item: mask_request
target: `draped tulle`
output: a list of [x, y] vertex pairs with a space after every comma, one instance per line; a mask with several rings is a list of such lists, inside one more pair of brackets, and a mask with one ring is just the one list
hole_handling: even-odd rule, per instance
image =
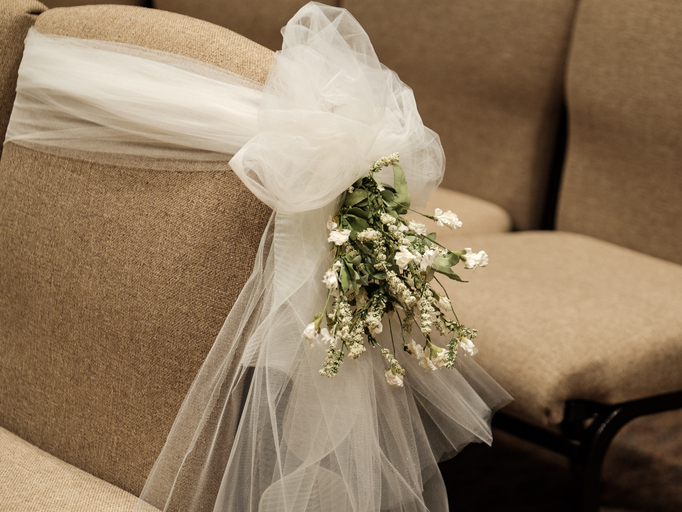
[[[510, 398], [473, 360], [461, 357], [456, 370], [425, 371], [401, 349], [395, 354], [407, 371], [404, 388], [388, 386], [380, 353], [371, 349], [360, 359], [346, 361], [334, 380], [319, 375], [326, 349], [320, 344], [312, 347], [301, 337], [305, 326], [325, 303], [326, 290], [321, 277], [331, 262], [325, 221], [334, 213], [339, 196], [379, 158], [398, 151], [415, 203], [424, 203], [443, 177], [444, 159], [438, 136], [422, 125], [411, 90], [379, 62], [363, 29], [345, 10], [309, 3], [286, 25], [282, 52], [277, 53], [265, 88], [197, 62], [130, 46], [40, 35], [33, 31], [29, 36], [7, 140], [41, 150], [107, 162], [122, 162], [145, 167], [187, 160], [230, 160], [230, 165], [252, 192], [275, 210], [261, 241], [253, 272], [226, 321], [181, 408], [165, 446], [148, 479], [140, 499], [163, 510], [270, 511], [447, 511], [447, 495], [436, 463], [472, 441], [491, 442], [490, 421], [492, 413]], [[387, 319], [379, 342], [390, 347], [390, 328]], [[391, 176], [376, 176], [390, 184]]]

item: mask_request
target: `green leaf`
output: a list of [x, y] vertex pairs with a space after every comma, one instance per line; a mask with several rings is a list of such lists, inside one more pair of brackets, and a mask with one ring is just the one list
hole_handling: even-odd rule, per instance
[[400, 214], [406, 214], [411, 203], [411, 197], [408, 188], [407, 183], [403, 169], [399, 165], [395, 164], [393, 165], [394, 173], [394, 185], [396, 192], [394, 200], [397, 206], [395, 209]]
[[447, 258], [448, 261], [451, 267], [457, 264], [460, 260], [460, 259], [459, 255], [451, 251], [448, 251]]
[[320, 332], [320, 327], [323, 316], [323, 314], [322, 312], [318, 312], [314, 317], [314, 325], [317, 332]]
[[347, 193], [344, 203], [345, 206], [354, 206], [360, 203], [367, 198], [367, 191], [363, 189], [356, 189], [351, 193]]
[[353, 231], [359, 232], [363, 231], [368, 228], [369, 228], [369, 224], [364, 219], [357, 217], [353, 215], [348, 215], [348, 214], [344, 216]]
[[432, 267], [433, 270], [447, 276], [451, 279], [461, 282], [468, 282], [462, 280], [459, 276], [452, 271], [450, 262], [449, 258], [439, 257], [434, 260]]
[[342, 290], [344, 293], [348, 291], [349, 287], [349, 275], [348, 270], [347, 270], [345, 265], [342, 265], [340, 271], [340, 279]]
[[385, 188], [382, 192], [381, 190], [381, 195], [385, 202], [390, 204], [394, 202], [395, 193], [392, 191], [387, 188]]
[[354, 207], [355, 208], [351, 208], [346, 212], [349, 214], [362, 218], [366, 220], [369, 218], [369, 214], [367, 211], [360, 208]]

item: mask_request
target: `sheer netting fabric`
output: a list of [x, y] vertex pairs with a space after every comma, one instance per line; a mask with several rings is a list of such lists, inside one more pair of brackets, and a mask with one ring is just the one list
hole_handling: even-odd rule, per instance
[[[346, 361], [333, 380], [318, 374], [327, 353], [321, 344], [311, 346], [301, 333], [327, 299], [322, 277], [331, 261], [326, 225], [344, 191], [382, 157], [398, 151], [415, 204], [424, 203], [443, 178], [444, 157], [438, 136], [423, 125], [411, 90], [379, 62], [364, 30], [346, 10], [309, 3], [285, 26], [283, 49], [277, 53], [265, 87], [196, 61], [132, 46], [29, 33], [20, 73], [16, 102], [6, 140], [42, 151], [131, 166], [165, 169], [182, 161], [224, 161], [273, 212], [262, 238], [253, 272], [220, 331], [181, 408], [164, 447], [140, 496], [140, 508], [148, 503], [162, 510], [291, 512], [448, 511], [447, 493], [436, 463], [471, 442], [492, 442], [490, 423], [493, 412], [511, 399], [471, 358], [459, 357], [457, 370], [425, 371], [401, 349], [395, 355], [408, 373], [403, 388], [390, 387], [385, 380], [385, 364], [379, 351], [371, 349], [360, 359]], [[386, 318], [379, 342], [391, 347]], [[390, 184], [393, 174], [383, 173], [376, 178]]]

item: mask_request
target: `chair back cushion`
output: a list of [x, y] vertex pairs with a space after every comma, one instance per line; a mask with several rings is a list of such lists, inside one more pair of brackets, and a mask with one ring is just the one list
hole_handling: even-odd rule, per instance
[[0, 4], [0, 45], [2, 58], [0, 60], [0, 156], [2, 152], [2, 144], [4, 140], [15, 96], [17, 78], [17, 74], [23, 52], [24, 40], [29, 29], [35, 22], [37, 15], [45, 10], [45, 6], [36, 0], [3, 0]]
[[534, 229], [540, 227], [544, 213], [563, 99], [564, 70], [575, 6], [575, 0], [490, 0], [483, 2], [460, 0], [418, 2], [406, 0], [348, 0], [344, 4], [363, 25], [370, 36], [380, 60], [399, 74], [402, 80], [413, 88], [425, 124], [439, 133], [446, 154], [447, 166], [443, 186], [499, 204], [510, 214], [516, 229]]
[[[183, 398], [252, 269], [258, 243], [270, 213], [231, 171], [222, 168], [195, 170], [190, 162], [185, 172], [125, 168], [54, 156], [7, 143], [0, 165], [0, 376], [0, 425], [53, 455], [130, 492], [138, 494], [163, 445]], [[34, 25], [39, 32], [129, 43], [192, 57], [263, 82], [270, 67], [272, 52], [221, 27], [167, 12], [124, 6], [87, 6], [44, 12]]]
[[567, 88], [570, 126], [568, 153], [560, 196], [557, 224], [558, 229], [586, 234], [682, 264], [682, 86], [682, 4], [677, 0], [582, 0], [578, 12], [568, 70]]

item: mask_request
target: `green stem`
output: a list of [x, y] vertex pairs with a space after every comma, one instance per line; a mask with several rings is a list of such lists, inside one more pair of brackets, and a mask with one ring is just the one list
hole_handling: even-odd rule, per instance
[[434, 274], [434, 278], [438, 284], [439, 284], [446, 296], [450, 302], [450, 307], [457, 322], [460, 323], [456, 313], [453, 306], [452, 302], [449, 296], [447, 291]]

